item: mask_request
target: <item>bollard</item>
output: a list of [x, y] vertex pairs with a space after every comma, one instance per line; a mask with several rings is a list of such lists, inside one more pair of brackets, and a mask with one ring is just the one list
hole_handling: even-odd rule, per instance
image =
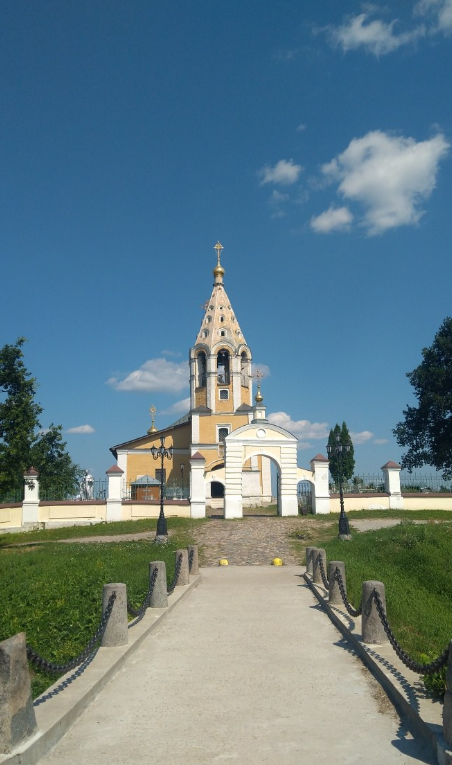
[[379, 616], [373, 596], [374, 589], [376, 589], [382, 601], [386, 613], [385, 589], [384, 584], [380, 582], [371, 580], [363, 582], [362, 587], [362, 639], [365, 644], [383, 644], [388, 642], [384, 628]]
[[[189, 558], [189, 573], [192, 575], [198, 575], [199, 573], [198, 547], [198, 545], [189, 545], [187, 549]], [[192, 557], [191, 567], [190, 565], [190, 556]]]
[[154, 561], [149, 564], [149, 577], [152, 578], [155, 569], [157, 569], [157, 577], [155, 581], [153, 590], [150, 599], [149, 606], [152, 608], [166, 608], [168, 605], [167, 584], [166, 567], [165, 561]]
[[343, 601], [339, 587], [339, 583], [335, 577], [335, 573], [336, 569], [339, 569], [345, 592], [346, 593], [345, 563], [341, 561], [332, 561], [328, 563], [329, 598], [329, 603], [342, 605]]
[[179, 555], [182, 554], [182, 560], [179, 573], [178, 579], [176, 585], [179, 586], [184, 586], [189, 584], [189, 576], [188, 557], [188, 553], [187, 549], [180, 549], [175, 551], [176, 559], [176, 564]]
[[105, 611], [111, 594], [115, 591], [116, 595], [111, 614], [106, 627], [101, 643], [101, 647], [112, 647], [116, 646], [127, 645], [128, 641], [127, 595], [127, 588], [125, 583], [110, 583], [103, 586], [103, 614]]
[[452, 640], [449, 644], [449, 654], [446, 675], [446, 689], [444, 698], [443, 715], [443, 734], [446, 741], [449, 746], [452, 746]]
[[314, 553], [317, 549], [316, 547], [308, 546], [310, 547], [306, 547], [306, 573], [310, 574], [312, 577], [313, 573], [313, 557]]
[[321, 558], [325, 572], [326, 573], [327, 566], [326, 557], [326, 551], [322, 548], [315, 548], [313, 558], [313, 581], [314, 583], [323, 585], [323, 581], [320, 568], [319, 562], [319, 558]]
[[31, 688], [26, 649], [26, 640], [25, 633], [19, 633], [0, 643], [0, 755], [10, 753], [36, 732], [36, 721], [31, 692]]

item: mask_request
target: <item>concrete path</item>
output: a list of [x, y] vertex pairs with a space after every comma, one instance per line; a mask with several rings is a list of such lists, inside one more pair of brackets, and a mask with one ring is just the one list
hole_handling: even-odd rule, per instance
[[301, 577], [302, 567], [258, 567], [203, 568], [203, 582], [170, 613], [159, 629], [153, 632], [58, 745], [41, 763], [45, 765], [139, 765], [146, 763], [172, 765], [207, 765], [232, 761], [240, 765], [322, 763], [381, 765], [435, 762], [405, 730], [377, 683], [373, 680], [318, 606]]

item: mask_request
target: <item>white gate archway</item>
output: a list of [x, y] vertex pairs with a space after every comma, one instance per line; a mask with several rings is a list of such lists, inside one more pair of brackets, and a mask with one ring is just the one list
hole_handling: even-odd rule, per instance
[[225, 488], [224, 511], [226, 519], [243, 517], [242, 478], [242, 468], [245, 462], [255, 456], [270, 457], [278, 466], [280, 475], [278, 515], [287, 516], [298, 516], [297, 487], [297, 438], [281, 427], [271, 424], [265, 420], [258, 420], [233, 431], [225, 438]]

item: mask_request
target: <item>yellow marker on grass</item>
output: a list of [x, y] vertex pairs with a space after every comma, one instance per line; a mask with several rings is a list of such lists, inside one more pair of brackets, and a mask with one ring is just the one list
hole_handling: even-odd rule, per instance
[[283, 565], [283, 561], [279, 558], [274, 558], [272, 561], [272, 565], [277, 566], [281, 566]]

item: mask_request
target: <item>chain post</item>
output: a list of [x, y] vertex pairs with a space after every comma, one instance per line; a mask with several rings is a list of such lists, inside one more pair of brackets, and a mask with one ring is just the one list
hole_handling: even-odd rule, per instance
[[198, 575], [199, 573], [198, 545], [189, 545], [187, 549], [188, 550], [189, 568], [189, 573], [192, 575]]
[[342, 581], [344, 591], [346, 595], [346, 587], [345, 564], [343, 561], [330, 561], [328, 564], [328, 570], [329, 592], [328, 599], [330, 604], [337, 605], [342, 605], [343, 600], [339, 585], [338, 578], [336, 574], [336, 569], [338, 570]]
[[387, 636], [375, 603], [374, 595], [374, 591], [378, 593], [384, 612], [386, 612], [385, 589], [383, 582], [370, 580], [362, 583], [362, 639], [365, 644], [383, 644], [388, 642]]
[[314, 556], [317, 549], [317, 548], [312, 546], [308, 546], [307, 548], [306, 546], [306, 573], [311, 575], [312, 577], [313, 575], [313, 568]]
[[115, 592], [116, 596], [101, 642], [101, 647], [108, 647], [119, 646], [128, 644], [127, 594], [127, 588], [125, 583], [110, 583], [103, 586], [103, 614], [105, 613], [112, 593]]
[[166, 608], [168, 605], [167, 584], [166, 567], [165, 561], [154, 561], [149, 564], [149, 572], [150, 580], [155, 576], [154, 584], [149, 601], [149, 606], [152, 608]]
[[176, 559], [178, 555], [182, 558], [180, 567], [179, 574], [177, 581], [176, 586], [184, 586], [189, 584], [189, 570], [188, 549], [180, 549], [176, 551]]
[[[321, 548], [317, 548], [314, 550], [313, 573], [313, 582], [317, 584], [324, 584], [324, 578], [322, 575], [322, 566], [324, 576], [327, 563], [326, 558], [326, 553], [325, 549]], [[327, 588], [328, 584], [325, 585]]]

